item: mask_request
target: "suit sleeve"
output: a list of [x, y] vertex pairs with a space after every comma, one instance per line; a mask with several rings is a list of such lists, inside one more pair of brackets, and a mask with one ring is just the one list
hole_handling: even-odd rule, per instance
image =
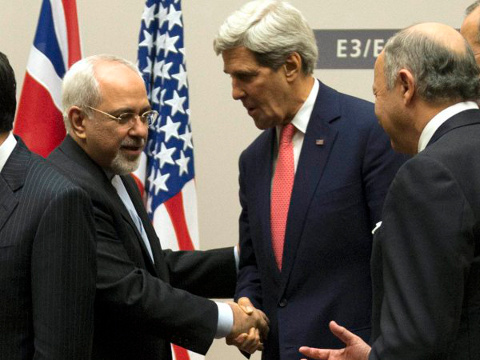
[[206, 251], [175, 251], [165, 250], [164, 254], [167, 265], [169, 269], [170, 279], [170, 284], [174, 287], [185, 290], [193, 294], [204, 297], [213, 298], [233, 298], [236, 284], [236, 269], [233, 246], [226, 248], [214, 249]]
[[73, 187], [56, 195], [45, 209], [33, 242], [31, 262], [32, 295], [35, 359], [62, 360], [66, 359], [79, 360], [90, 359], [93, 335], [93, 313], [96, 273], [95, 235], [91, 202], [84, 191]]
[[[170, 277], [169, 282], [173, 287], [185, 290], [199, 296], [211, 298], [233, 298], [236, 282], [236, 267], [233, 247], [229, 247], [204, 251], [178, 251], [164, 250], [163, 253]], [[138, 187], [131, 176], [124, 177], [127, 190], [131, 195], [132, 202], [138, 206], [137, 211], [141, 217], [143, 217], [144, 224], [150, 221], [146, 216], [143, 203], [137, 202], [141, 197]], [[160, 241], [155, 234], [155, 241]], [[151, 233], [155, 233], [153, 227]]]
[[366, 196], [366, 202], [368, 206], [370, 214], [371, 228], [373, 229], [376, 223], [382, 220], [381, 214], [384, 200], [390, 185], [398, 170], [408, 157], [394, 152], [391, 147], [389, 138], [377, 122], [372, 122], [366, 144], [362, 169], [362, 176], [364, 189]]
[[246, 180], [248, 176], [246, 172], [246, 158], [245, 151], [240, 158], [240, 174], [239, 178], [240, 188], [239, 195], [241, 207], [241, 214], [239, 220], [240, 244], [240, 258], [239, 271], [235, 296], [236, 301], [241, 297], [248, 297], [256, 308], [262, 308], [262, 291], [258, 267], [252, 240], [250, 233], [249, 214], [248, 215], [247, 187]]
[[[425, 156], [418, 155], [403, 166], [393, 183], [385, 204], [383, 223], [375, 240], [374, 258], [383, 273], [381, 286], [384, 290], [379, 317], [380, 331], [373, 344], [370, 359], [406, 359], [413, 360], [446, 358], [455, 339], [461, 315], [465, 284], [474, 254], [474, 215], [464, 194], [452, 173], [440, 163]], [[376, 268], [372, 267], [375, 287]]]
[[205, 354], [213, 341], [217, 326], [218, 310], [216, 304], [212, 301], [189, 293], [183, 290], [172, 287], [167, 280], [162, 280], [152, 275], [139, 264], [134, 263], [130, 258], [125, 247], [128, 241], [120, 239], [111, 213], [103, 203], [94, 203], [95, 217], [98, 241], [97, 252], [98, 269], [97, 296], [98, 309], [114, 318], [120, 323], [132, 331], [142, 332], [161, 337], [169, 341], [199, 353]]

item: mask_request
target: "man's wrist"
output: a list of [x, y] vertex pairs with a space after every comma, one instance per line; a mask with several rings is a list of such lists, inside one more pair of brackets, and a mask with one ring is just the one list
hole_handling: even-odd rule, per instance
[[228, 336], [231, 332], [233, 328], [234, 318], [233, 312], [231, 308], [227, 303], [219, 302], [215, 302], [218, 308], [218, 315], [217, 330], [215, 336], [216, 339], [219, 339]]

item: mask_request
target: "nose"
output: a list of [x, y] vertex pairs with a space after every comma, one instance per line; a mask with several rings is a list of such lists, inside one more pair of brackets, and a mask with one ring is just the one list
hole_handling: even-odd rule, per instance
[[243, 89], [239, 86], [237, 80], [233, 79], [232, 80], [232, 96], [234, 100], [238, 100], [242, 99], [245, 95], [245, 93]]
[[148, 134], [148, 123], [144, 123], [139, 115], [137, 115], [132, 126], [129, 130], [129, 134], [132, 136], [141, 137], [145, 139], [147, 138]]

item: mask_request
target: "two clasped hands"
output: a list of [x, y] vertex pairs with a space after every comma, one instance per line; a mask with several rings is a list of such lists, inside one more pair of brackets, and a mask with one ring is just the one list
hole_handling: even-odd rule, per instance
[[269, 320], [265, 314], [260, 310], [255, 308], [251, 302], [247, 297], [241, 297], [237, 303], [233, 302], [228, 303], [232, 309], [234, 317], [233, 327], [230, 335], [226, 337], [226, 343], [229, 345], [234, 345], [242, 351], [252, 354], [258, 350], [263, 350], [263, 344], [269, 332]]

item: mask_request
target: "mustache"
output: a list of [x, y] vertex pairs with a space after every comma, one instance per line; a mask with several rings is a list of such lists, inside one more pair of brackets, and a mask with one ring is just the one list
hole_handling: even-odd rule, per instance
[[146, 140], [143, 138], [128, 138], [124, 140], [123, 140], [121, 144], [121, 146], [132, 147], [144, 147], [146, 143]]

